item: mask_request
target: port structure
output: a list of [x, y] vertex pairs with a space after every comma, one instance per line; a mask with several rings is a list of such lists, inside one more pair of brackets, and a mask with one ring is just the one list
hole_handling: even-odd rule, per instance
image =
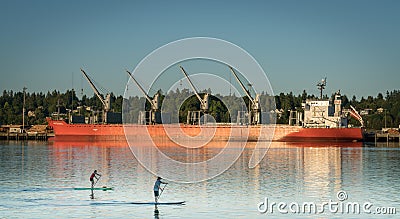
[[96, 87], [93, 82], [87, 74], [83, 69], [80, 69], [84, 76], [86, 78], [94, 92], [99, 99], [103, 105], [102, 122], [106, 124], [108, 121], [107, 115], [111, 108], [111, 97], [110, 93], [107, 93], [105, 98], [102, 97], [102, 96]]
[[133, 80], [139, 89], [143, 94], [151, 106], [151, 110], [149, 111], [141, 111], [139, 112], [138, 123], [140, 124], [147, 125], [152, 124], [152, 125], [156, 124], [160, 124], [162, 123], [161, 119], [160, 102], [160, 97], [158, 92], [151, 98], [146, 92], [143, 88], [134, 77], [132, 73], [127, 70], [126, 71], [128, 74]]
[[[230, 70], [238, 82], [242, 89], [244, 91], [250, 102], [249, 105], [252, 105], [248, 107], [248, 120], [251, 125], [256, 125], [261, 124], [261, 112], [260, 99], [260, 95], [258, 94], [257, 93], [255, 98], [254, 98], [251, 96], [250, 91], [246, 89], [244, 85], [241, 81], [233, 68], [234, 67], [229, 66]], [[241, 118], [239, 118], [241, 115], [241, 113], [238, 113], [238, 122], [239, 120], [240, 122]]]
[[210, 94], [206, 93], [204, 94], [203, 98], [201, 98], [196, 88], [193, 84], [185, 70], [181, 65], [180, 68], [182, 72], [187, 79], [195, 94], [197, 98], [200, 102], [200, 110], [198, 111], [188, 111], [187, 120], [187, 124], [199, 125], [208, 123], [208, 119], [209, 115], [208, 113], [209, 109], [209, 104]]

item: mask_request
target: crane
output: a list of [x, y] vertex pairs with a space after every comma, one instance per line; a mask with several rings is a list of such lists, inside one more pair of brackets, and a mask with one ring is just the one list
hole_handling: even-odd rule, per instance
[[233, 68], [230, 65], [229, 67], [232, 73], [236, 79], [248, 98], [251, 104], [251, 109], [249, 109], [249, 120], [251, 124], [260, 124], [261, 122], [261, 112], [260, 99], [259, 101], [260, 95], [258, 94], [256, 94], [256, 98], [252, 98], [252, 97], [250, 94], [249, 89], [248, 91], [240, 80]]
[[147, 100], [151, 105], [151, 111], [150, 120], [152, 124], [162, 123], [158, 120], [160, 114], [160, 110], [159, 93], [157, 92], [152, 100], [143, 88], [137, 81], [133, 76], [132, 73], [127, 70], [126, 71], [136, 84]]
[[209, 108], [209, 95], [210, 94], [206, 93], [203, 98], [201, 98], [193, 84], [188, 76], [188, 75], [182, 66], [180, 66], [180, 68], [182, 72], [185, 76], [189, 82], [189, 83], [194, 91], [196, 96], [200, 102], [200, 110], [204, 112], [205, 113], [207, 113]]
[[107, 123], [107, 113], [110, 111], [111, 107], [111, 95], [109, 94], [110, 93], [106, 94], [106, 98], [103, 98], [98, 90], [92, 81], [87, 74], [83, 69], [80, 69], [86, 79], [87, 79], [89, 83], [96, 95], [99, 99], [103, 105], [103, 123]]

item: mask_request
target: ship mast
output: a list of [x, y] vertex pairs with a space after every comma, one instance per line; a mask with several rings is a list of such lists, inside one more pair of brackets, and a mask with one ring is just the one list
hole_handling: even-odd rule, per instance
[[158, 92], [155, 94], [153, 99], [152, 100], [148, 94], [147, 94], [143, 88], [133, 76], [132, 73], [127, 70], [126, 71], [136, 84], [147, 100], [151, 105], [151, 117], [150, 119], [152, 124], [160, 123], [161, 122], [157, 121], [157, 117], [156, 114], [160, 112], [160, 105], [159, 98], [159, 94]]
[[110, 102], [111, 96], [110, 94], [106, 94], [106, 98], [105, 99], [103, 98], [98, 90], [92, 81], [83, 69], [80, 69], [83, 74], [91, 86], [91, 87], [103, 105], [103, 123], [107, 123], [107, 113], [110, 109]]
[[260, 124], [261, 122], [261, 107], [259, 101], [259, 95], [257, 94], [255, 99], [251, 97], [249, 90], [246, 89], [244, 85], [240, 80], [233, 68], [230, 65], [229, 67], [232, 73], [238, 82], [242, 89], [245, 93], [251, 103], [251, 109], [249, 109], [249, 114], [251, 124]]
[[318, 83], [317, 86], [320, 91], [320, 99], [322, 100], [323, 95], [323, 91], [325, 88], [327, 79], [326, 77], [322, 79], [321, 82]]

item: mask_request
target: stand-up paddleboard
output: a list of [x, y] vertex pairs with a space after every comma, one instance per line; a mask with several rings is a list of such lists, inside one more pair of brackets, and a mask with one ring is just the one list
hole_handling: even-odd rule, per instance
[[185, 201], [180, 201], [176, 202], [157, 202], [159, 203], [153, 202], [99, 202], [91, 203], [91, 205], [119, 205], [124, 204], [141, 205], [185, 205]]
[[185, 203], [185, 201], [180, 201], [178, 202], [156, 202], [158, 203], [154, 202], [132, 202], [126, 204], [142, 205], [184, 205]]
[[[113, 190], [113, 188], [111, 187], [95, 187], [97, 188], [93, 188], [93, 190], [100, 190], [104, 191]], [[75, 190], [92, 190], [92, 188], [88, 187], [85, 187], [81, 188], [72, 188]]]

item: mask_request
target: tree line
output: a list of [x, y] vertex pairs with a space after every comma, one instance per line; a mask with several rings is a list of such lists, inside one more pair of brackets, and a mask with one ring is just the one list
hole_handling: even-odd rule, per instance
[[[73, 90], [67, 90], [65, 93], [55, 90], [51, 92], [49, 90], [46, 94], [41, 92], [37, 93], [33, 92], [33, 93], [26, 92], [26, 93], [20, 91], [18, 92], [4, 90], [0, 98], [0, 125], [13, 124], [22, 124], [22, 116], [24, 101], [24, 95], [25, 97], [25, 125], [46, 124], [46, 117], [50, 117], [54, 113], [59, 113], [65, 115], [69, 113], [87, 115], [91, 114], [89, 113], [86, 107], [90, 107], [90, 111], [99, 111], [103, 108], [100, 100], [94, 95], [91, 97], [84, 95], [79, 99]], [[122, 96], [117, 97], [111, 93], [112, 108], [116, 110], [121, 109], [122, 103]]]
[[[54, 89], [54, 91], [45, 93], [34, 93], [25, 92], [25, 120], [27, 125], [42, 124], [46, 124], [45, 118], [54, 115], [53, 113], [68, 114], [77, 114], [85, 116], [92, 115], [101, 111], [103, 107], [101, 102], [94, 93], [91, 97], [84, 95], [79, 99], [74, 90], [68, 90], [63, 93]], [[357, 99], [355, 95], [349, 98], [345, 95], [342, 96], [342, 108], [349, 108], [352, 104], [358, 111], [367, 109], [368, 114], [362, 116], [365, 122], [365, 127], [373, 129], [380, 129], [383, 127], [398, 127], [400, 123], [400, 90], [388, 91], [384, 96], [381, 92], [375, 97], [369, 96], [365, 98]], [[276, 117], [279, 124], [287, 124], [289, 117], [289, 110], [295, 110], [302, 111], [301, 104], [307, 99], [317, 99], [316, 96], [308, 94], [304, 91], [300, 94], [296, 95], [292, 93], [283, 93], [273, 96], [263, 93], [260, 96], [261, 107], [263, 112], [279, 112], [279, 116]], [[160, 101], [163, 103], [162, 110], [166, 112], [171, 112], [178, 111], [178, 115], [172, 114], [172, 121], [186, 122], [187, 111], [194, 111], [199, 109], [200, 102], [189, 89], [175, 90], [164, 94], [161, 90], [157, 92], [161, 95]], [[231, 95], [225, 96], [217, 94], [210, 97], [209, 112], [218, 122], [235, 122], [238, 111], [246, 111], [250, 100], [246, 97]], [[0, 125], [13, 124], [22, 124], [22, 114], [24, 99], [24, 92], [20, 91], [17, 92], [4, 90], [0, 98]], [[135, 96], [125, 100], [121, 95], [117, 96], [111, 93], [111, 110], [115, 112], [122, 112], [123, 104], [127, 104], [124, 109], [129, 109], [125, 115], [131, 119], [136, 121], [140, 110], [148, 110], [151, 108], [149, 103], [142, 97]], [[356, 126], [360, 125], [358, 121], [351, 118], [349, 123]], [[211, 93], [210, 89], [201, 93]], [[329, 98], [326, 94], [323, 98], [327, 99]]]

